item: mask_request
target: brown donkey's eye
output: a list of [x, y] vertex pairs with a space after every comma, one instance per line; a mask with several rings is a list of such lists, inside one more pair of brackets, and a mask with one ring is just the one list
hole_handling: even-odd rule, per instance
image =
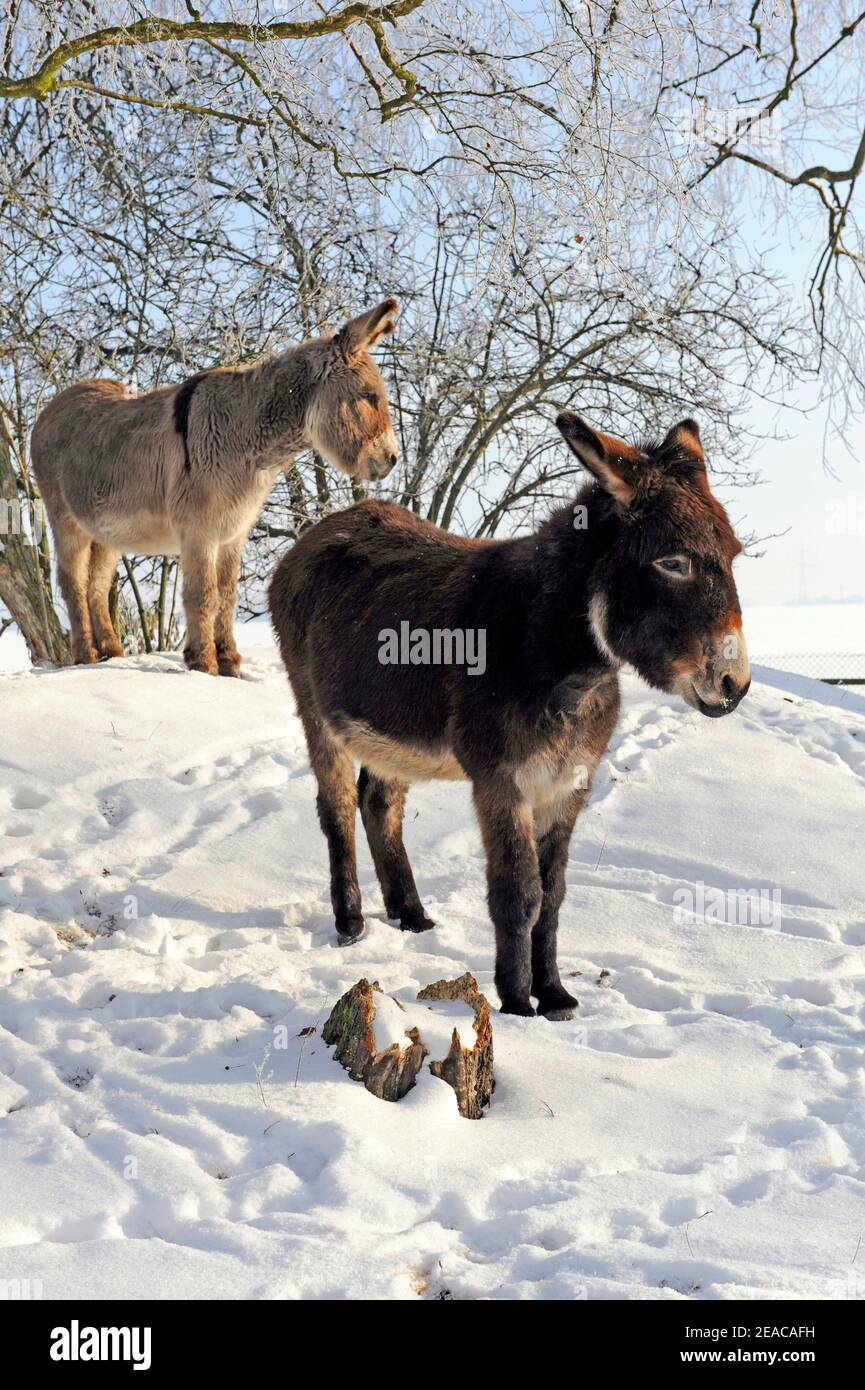
[[675, 578], [690, 578], [692, 567], [689, 557], [681, 555], [672, 555], [653, 560], [654, 566], [665, 574]]

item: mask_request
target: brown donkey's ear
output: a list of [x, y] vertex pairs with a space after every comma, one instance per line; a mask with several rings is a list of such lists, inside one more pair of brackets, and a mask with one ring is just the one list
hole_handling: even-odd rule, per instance
[[691, 418], [685, 418], [671, 428], [663, 442], [662, 449], [673, 447], [678, 448], [701, 464], [705, 464], [699, 429], [696, 421]]
[[571, 450], [584, 466], [616, 501], [625, 507], [632, 502], [636, 492], [632, 476], [633, 467], [644, 461], [644, 454], [615, 437], [592, 430], [581, 418], [569, 412], [563, 412], [556, 417], [556, 425]]
[[336, 336], [335, 341], [342, 352], [347, 356], [359, 350], [372, 348], [385, 336], [394, 330], [397, 307], [397, 301], [390, 297], [374, 308], [348, 321]]

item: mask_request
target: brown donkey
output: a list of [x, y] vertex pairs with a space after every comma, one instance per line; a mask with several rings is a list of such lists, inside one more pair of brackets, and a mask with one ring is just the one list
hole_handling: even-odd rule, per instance
[[31, 443], [33, 466], [54, 533], [60, 585], [71, 624], [73, 661], [85, 663], [124, 655], [108, 612], [108, 594], [120, 554], [180, 554], [184, 580], [183, 598], [187, 624], [186, 665], [193, 670], [236, 677], [241, 663], [232, 632], [241, 550], [280, 470], [289, 467], [297, 450], [314, 448], [352, 477], [378, 479], [389, 473], [398, 456], [384, 384], [368, 350], [393, 329], [397, 301], [390, 299], [347, 323], [336, 335], [308, 341], [248, 368], [218, 368], [198, 373], [181, 384], [133, 396], [119, 383], [107, 380], [81, 382], [60, 393], [37, 417]]
[[[496, 934], [496, 983], [503, 1011], [529, 1016], [537, 1009], [550, 1018], [569, 1017], [576, 1002], [561, 983], [556, 958], [556, 936], [570, 835], [619, 714], [619, 664], [630, 663], [650, 685], [679, 695], [706, 716], [733, 711], [751, 683], [731, 562], [740, 549], [723, 508], [710, 493], [697, 425], [684, 419], [659, 444], [637, 450], [565, 413], [557, 427], [594, 480], [532, 536], [497, 542], [457, 538], [395, 506], [370, 501], [329, 517], [305, 533], [280, 563], [270, 588], [270, 609], [302, 719], [318, 787], [318, 812], [330, 849], [332, 896], [338, 934], [347, 941], [363, 931], [354, 842], [357, 797], [388, 914], [416, 932], [432, 926], [421, 905], [401, 836], [406, 785], [433, 777], [470, 780], [487, 856], [489, 908]], [[485, 645], [485, 663], [453, 662], [472, 634], [475, 653]], [[352, 759], [363, 765], [356, 789]], [[390, 664], [400, 646], [402, 632], [402, 664]], [[429, 664], [437, 645], [443, 661]]]

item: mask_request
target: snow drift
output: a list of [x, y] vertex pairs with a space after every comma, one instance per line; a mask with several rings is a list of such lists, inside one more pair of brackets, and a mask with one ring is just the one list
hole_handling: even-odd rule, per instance
[[762, 671], [737, 714], [715, 723], [627, 679], [624, 713], [573, 839], [558, 950], [581, 1007], [572, 1024], [494, 1015], [497, 1089], [483, 1122], [461, 1120], [451, 1088], [427, 1073], [398, 1106], [377, 1101], [333, 1063], [319, 1033], [337, 996], [363, 975], [407, 1002], [427, 982], [471, 970], [494, 1000], [482, 853], [466, 787], [438, 784], [411, 791], [405, 833], [423, 902], [439, 926], [418, 938], [388, 925], [365, 844], [358, 837], [369, 934], [354, 947], [337, 949], [330, 913], [326, 858], [301, 731], [275, 654], [261, 649], [247, 658], [247, 680], [226, 682], [184, 672], [180, 656], [127, 659], [97, 667], [0, 675], [0, 1280], [40, 1280], [44, 1298], [746, 1298], [863, 1296], [865, 1256], [855, 1263], [865, 1192], [865, 868], [865, 699]]

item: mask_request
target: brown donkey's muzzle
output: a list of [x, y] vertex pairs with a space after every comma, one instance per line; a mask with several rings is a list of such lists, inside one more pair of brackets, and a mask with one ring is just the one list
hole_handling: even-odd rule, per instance
[[739, 627], [712, 641], [703, 667], [687, 675], [681, 676], [678, 685], [679, 692], [688, 704], [708, 717], [718, 718], [730, 713], [736, 708], [749, 689], [751, 678], [747, 647], [742, 631]]

